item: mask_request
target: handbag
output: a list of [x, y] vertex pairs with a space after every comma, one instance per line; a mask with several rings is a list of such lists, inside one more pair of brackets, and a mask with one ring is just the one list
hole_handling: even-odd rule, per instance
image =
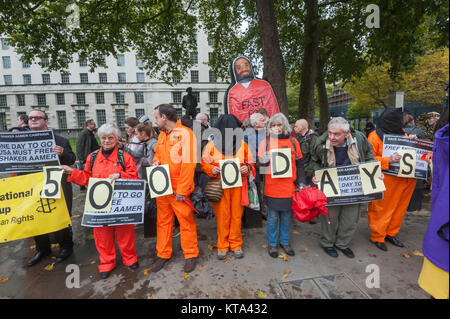
[[257, 187], [255, 181], [255, 177], [254, 179], [253, 174], [250, 173], [248, 177], [248, 192], [249, 204], [247, 207], [254, 210], [259, 211], [260, 209], [260, 203], [258, 195]]
[[209, 200], [213, 202], [217, 202], [221, 200], [223, 193], [223, 191], [221, 183], [222, 183], [220, 178], [210, 178], [209, 182], [208, 183], [205, 188], [204, 194], [208, 199]]

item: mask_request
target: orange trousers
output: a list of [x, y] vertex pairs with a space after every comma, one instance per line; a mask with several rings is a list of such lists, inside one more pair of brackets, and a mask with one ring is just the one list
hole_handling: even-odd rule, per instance
[[241, 187], [236, 187], [238, 188], [224, 189], [222, 199], [218, 202], [213, 203], [213, 207], [217, 220], [217, 229], [218, 235], [217, 246], [217, 250], [226, 252], [229, 250], [234, 251], [242, 248], [243, 243], [241, 229], [241, 223], [243, 212], [243, 206], [241, 206]]
[[174, 217], [176, 215], [180, 225], [180, 230], [181, 246], [183, 250], [185, 259], [196, 258], [199, 254], [196, 225], [194, 218], [193, 211], [186, 203], [177, 202], [174, 194], [157, 198], [157, 243], [156, 247], [157, 251], [157, 256], [164, 259], [170, 259], [172, 255], [172, 237]]
[[135, 225], [122, 225], [118, 226], [94, 227], [94, 236], [96, 247], [99, 253], [100, 259], [99, 272], [103, 272], [112, 271], [116, 265], [116, 258], [115, 237], [117, 237], [118, 246], [125, 266], [130, 266], [137, 262], [138, 260], [135, 247]]
[[400, 177], [384, 174], [384, 181], [386, 189], [382, 200], [374, 201], [370, 203], [368, 212], [369, 224], [371, 231], [371, 240], [374, 242], [384, 242], [386, 235], [391, 236], [396, 236], [401, 228], [402, 222], [414, 190], [417, 179]]

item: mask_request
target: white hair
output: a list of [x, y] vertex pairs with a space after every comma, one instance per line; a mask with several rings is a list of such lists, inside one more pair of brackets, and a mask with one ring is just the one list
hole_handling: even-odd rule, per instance
[[120, 140], [122, 134], [119, 128], [114, 124], [104, 123], [98, 130], [98, 136], [100, 137], [103, 135], [108, 135], [113, 134], [117, 136]]
[[283, 127], [283, 134], [291, 134], [292, 130], [292, 128], [290, 124], [289, 126], [289, 122], [285, 115], [282, 113], [278, 113], [274, 115], [273, 115], [271, 119], [269, 121], [268, 127], [270, 128], [272, 124], [281, 124]]
[[328, 124], [328, 128], [333, 127], [337, 127], [341, 129], [345, 132], [346, 132], [350, 131], [350, 126], [347, 120], [342, 117], [334, 117], [336, 118], [332, 118]]
[[251, 115], [250, 118], [251, 125], [253, 126], [259, 121], [264, 120], [264, 116], [262, 114], [258, 113], [255, 113]]

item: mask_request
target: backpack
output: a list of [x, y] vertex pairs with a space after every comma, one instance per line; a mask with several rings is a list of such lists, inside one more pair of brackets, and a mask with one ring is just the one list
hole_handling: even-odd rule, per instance
[[[124, 152], [122, 149], [118, 149], [118, 164], [120, 164], [124, 172], [126, 171], [126, 168], [124, 160]], [[92, 173], [92, 169], [94, 165], [94, 163], [100, 149], [96, 150], [97, 151], [92, 152], [91, 160], [90, 171], [88, 172]], [[117, 166], [117, 163], [116, 164]]]

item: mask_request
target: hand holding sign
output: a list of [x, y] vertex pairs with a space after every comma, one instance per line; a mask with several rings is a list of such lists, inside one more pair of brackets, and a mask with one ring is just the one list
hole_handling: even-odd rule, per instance
[[401, 160], [400, 161], [400, 166], [398, 174], [399, 177], [402, 177], [415, 178], [416, 162], [417, 153], [416, 150], [410, 149], [407, 150], [405, 149], [401, 150], [398, 150], [398, 154], [402, 156]]
[[233, 188], [242, 186], [242, 179], [240, 169], [240, 162], [238, 158], [234, 158], [236, 159], [232, 159], [220, 160], [219, 162], [221, 174], [222, 186], [223, 189]]
[[271, 174], [272, 178], [292, 178], [292, 166], [291, 151], [290, 147], [285, 149], [279, 149], [271, 150]]
[[147, 180], [150, 188], [150, 192], [151, 198], [155, 198], [159, 197], [173, 194], [173, 192], [170, 177], [169, 167], [166, 163], [165, 165], [153, 166], [146, 168], [147, 174]]
[[61, 199], [61, 186], [60, 188], [63, 172], [63, 170], [56, 166], [44, 166], [43, 169], [45, 178], [44, 183], [42, 190], [41, 198], [46, 198]]
[[87, 195], [85, 203], [85, 212], [110, 212], [112, 204], [112, 200], [114, 187], [114, 182], [109, 179], [90, 178], [87, 190]]

